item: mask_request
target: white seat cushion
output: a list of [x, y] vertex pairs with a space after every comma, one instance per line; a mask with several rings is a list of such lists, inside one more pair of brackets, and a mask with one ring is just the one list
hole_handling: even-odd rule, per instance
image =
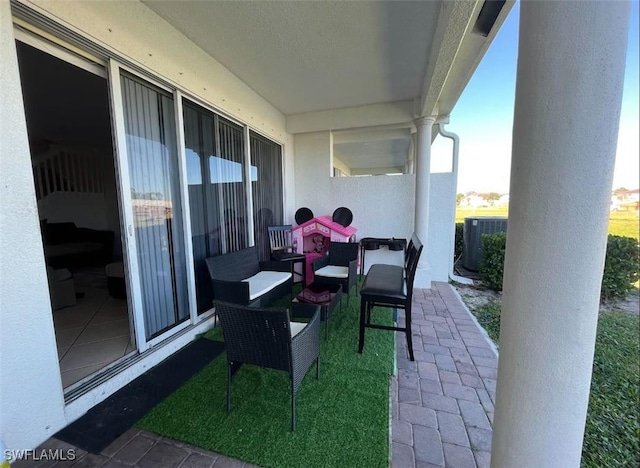
[[348, 278], [349, 271], [349, 267], [340, 266], [328, 265], [314, 272], [314, 275], [319, 276], [335, 278]]
[[249, 283], [249, 300], [253, 300], [268, 292], [277, 286], [287, 281], [291, 277], [291, 273], [287, 272], [269, 271], [260, 271], [259, 273], [249, 278], [242, 280]]
[[295, 322], [291, 321], [290, 324], [291, 337], [293, 338], [294, 337], [304, 329], [307, 324], [308, 323]]

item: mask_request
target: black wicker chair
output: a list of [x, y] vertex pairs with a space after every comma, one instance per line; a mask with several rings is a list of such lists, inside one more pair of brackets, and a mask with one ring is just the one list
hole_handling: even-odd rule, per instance
[[357, 272], [357, 263], [359, 243], [330, 242], [328, 253], [326, 256], [314, 260], [312, 264], [314, 275], [314, 282], [321, 283], [326, 283], [341, 284], [344, 293], [349, 294], [351, 287], [357, 284], [358, 277]]
[[[221, 323], [226, 347], [228, 365], [227, 374], [227, 413], [231, 410], [231, 378], [243, 363], [289, 372], [291, 386], [291, 427], [294, 432], [296, 427], [295, 400], [299, 388], [308, 370], [315, 360], [316, 366], [316, 378], [319, 379], [319, 366], [320, 306], [298, 303], [292, 303], [293, 313], [312, 317], [308, 323], [290, 322], [289, 312], [285, 309], [269, 309], [241, 306], [225, 302], [213, 301]], [[297, 309], [305, 309], [306, 313], [302, 313]]]

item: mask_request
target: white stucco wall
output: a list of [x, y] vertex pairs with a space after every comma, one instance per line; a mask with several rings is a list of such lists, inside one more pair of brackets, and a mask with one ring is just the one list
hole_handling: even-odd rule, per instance
[[424, 248], [423, 254], [427, 256], [431, 270], [432, 281], [448, 281], [450, 271], [451, 259], [453, 255], [453, 242], [455, 218], [455, 186], [454, 173], [431, 173], [430, 182], [429, 239]]
[[[159, 350], [150, 358], [139, 363], [65, 407], [38, 220], [38, 215], [20, 85], [9, 2], [0, 2], [0, 74], [2, 106], [0, 110], [0, 172], [2, 179], [0, 190], [0, 326], [0, 438], [12, 449], [33, 448], [137, 376], [203, 331], [206, 323]], [[145, 6], [137, 2], [59, 2], [36, 1], [25, 3], [107, 48], [140, 64], [157, 75], [284, 145], [286, 211], [292, 213], [294, 209], [293, 139], [285, 130], [285, 119], [281, 113]]]
[[[357, 238], [370, 237], [409, 237], [414, 230], [415, 188], [415, 175], [351, 177], [329, 178], [331, 140], [328, 132], [295, 134], [296, 174], [296, 209], [305, 206], [311, 209], [315, 215], [331, 215], [336, 208], [345, 206], [352, 210], [354, 217], [352, 225], [358, 229]], [[455, 219], [455, 182], [453, 173], [431, 173], [429, 239], [422, 253], [428, 260], [435, 281], [448, 281], [450, 258], [453, 253], [453, 226]], [[401, 263], [401, 257], [395, 252], [389, 252], [385, 248], [366, 253], [366, 268], [375, 263]]]
[[315, 215], [331, 214], [337, 206], [332, 208], [330, 179], [331, 163], [331, 133], [326, 131], [300, 134], [295, 135], [294, 144], [296, 157], [295, 174], [295, 196], [296, 204], [292, 211], [287, 214], [291, 216], [290, 221], [293, 222], [293, 215], [298, 208], [307, 207], [311, 209]]
[[21, 90], [8, 1], [0, 3], [0, 100], [2, 104], [0, 118], [0, 201], [0, 437], [9, 448], [30, 448], [55, 432], [65, 424], [63, 396], [43, 252]]
[[[414, 175], [346, 177], [330, 179], [332, 207], [328, 214], [332, 214], [335, 209], [341, 206], [345, 206], [353, 212], [354, 216], [352, 225], [358, 229], [357, 238], [370, 237], [387, 237], [409, 238], [413, 231], [413, 222], [415, 179]], [[402, 265], [403, 258], [400, 252], [389, 251], [384, 247], [378, 250], [368, 251], [365, 256], [365, 273], [373, 263], [382, 263]]]

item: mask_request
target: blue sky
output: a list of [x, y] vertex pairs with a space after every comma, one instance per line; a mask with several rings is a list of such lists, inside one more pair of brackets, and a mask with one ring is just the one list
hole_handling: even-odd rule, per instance
[[[458, 134], [461, 140], [459, 165], [458, 192], [478, 191], [507, 193], [509, 189], [511, 142], [516, 73], [519, 7], [517, 2], [479, 66], [452, 113], [448, 129]], [[632, 7], [621, 119], [613, 187], [639, 188], [639, 153], [638, 146], [639, 110], [639, 71], [638, 0], [633, 0]], [[440, 153], [435, 149], [435, 158]]]

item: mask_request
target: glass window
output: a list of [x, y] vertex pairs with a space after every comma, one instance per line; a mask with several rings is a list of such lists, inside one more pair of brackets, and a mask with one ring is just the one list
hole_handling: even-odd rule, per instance
[[211, 282], [205, 262], [206, 258], [242, 249], [248, 247], [247, 209], [244, 161], [244, 133], [242, 127], [190, 102], [183, 100], [188, 189], [190, 210], [198, 311], [201, 313], [211, 308], [213, 297]]

